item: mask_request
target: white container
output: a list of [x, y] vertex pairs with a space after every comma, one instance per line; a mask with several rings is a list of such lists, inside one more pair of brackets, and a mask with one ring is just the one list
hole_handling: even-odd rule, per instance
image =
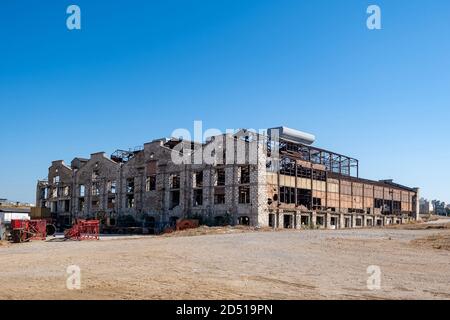
[[278, 132], [279, 138], [281, 138], [290, 142], [296, 143], [300, 143], [308, 145], [310, 145], [314, 143], [316, 139], [316, 137], [312, 134], [289, 128], [282, 126], [280, 127], [279, 127], [268, 129], [268, 135], [272, 135], [273, 131]]
[[6, 213], [0, 212], [0, 224], [10, 224], [11, 222], [11, 220], [30, 220], [30, 218], [29, 214], [23, 213]]

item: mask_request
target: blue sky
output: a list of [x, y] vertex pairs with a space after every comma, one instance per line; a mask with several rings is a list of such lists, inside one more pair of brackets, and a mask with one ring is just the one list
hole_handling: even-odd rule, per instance
[[[263, 128], [284, 125], [313, 133], [317, 136], [317, 146], [359, 158], [361, 176], [371, 179], [393, 179], [402, 184], [421, 187], [424, 196], [450, 202], [450, 150], [449, 146], [450, 88], [450, 2], [446, 0], [398, 0], [394, 1], [330, 0], [227, 0], [164, 0], [159, 1], [41, 0], [1, 0], [0, 5], [0, 102], [1, 118], [0, 197], [34, 202], [36, 181], [45, 177], [52, 160], [63, 159], [68, 162], [76, 156], [88, 157], [91, 153], [133, 147], [163, 136], [169, 136], [176, 127], [192, 129], [194, 120], [203, 120], [205, 128]], [[369, 31], [366, 27], [366, 8], [371, 4], [380, 5], [382, 12], [382, 31]], [[66, 8], [71, 4], [79, 5], [82, 12], [82, 31], [68, 31], [66, 27]]]

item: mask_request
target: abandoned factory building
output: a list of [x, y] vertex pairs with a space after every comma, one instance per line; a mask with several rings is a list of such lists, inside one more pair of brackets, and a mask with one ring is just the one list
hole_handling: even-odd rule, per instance
[[[77, 219], [99, 219], [104, 223], [140, 227], [151, 232], [157, 232], [175, 223], [179, 218], [195, 218], [208, 225], [244, 225], [279, 228], [347, 228], [364, 227], [403, 223], [418, 218], [419, 189], [398, 185], [391, 180], [374, 181], [359, 178], [359, 163], [356, 159], [312, 146], [315, 140], [314, 136], [296, 130], [280, 127], [258, 134], [248, 130], [240, 130], [233, 134], [226, 134], [208, 139], [205, 143], [186, 142], [179, 138], [157, 139], [137, 149], [128, 151], [117, 151], [109, 157], [103, 152], [92, 154], [89, 159], [76, 157], [69, 166], [59, 159], [50, 165], [47, 179], [37, 182], [37, 207], [48, 208], [59, 226], [71, 225]], [[205, 149], [213, 161], [198, 163], [194, 161], [174, 162], [174, 152], [186, 159], [194, 159], [197, 153], [205, 153]], [[240, 161], [236, 161], [243, 149], [247, 153]], [[253, 160], [250, 154], [251, 150], [254, 154]]]

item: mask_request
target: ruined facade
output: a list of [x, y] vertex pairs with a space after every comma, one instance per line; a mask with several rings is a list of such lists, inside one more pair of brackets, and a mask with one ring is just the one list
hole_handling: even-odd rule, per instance
[[[418, 203], [418, 190], [396, 184], [391, 181], [372, 181], [359, 178], [357, 160], [310, 146], [301, 142], [284, 141], [282, 137], [275, 142], [267, 135], [242, 130], [232, 135], [217, 136], [204, 144], [188, 142], [176, 139], [158, 139], [144, 145], [142, 149], [131, 151], [117, 151], [109, 158], [103, 153], [93, 153], [89, 159], [75, 158], [69, 167], [62, 161], [54, 161], [49, 169], [48, 179], [37, 183], [37, 206], [49, 208], [59, 227], [69, 226], [76, 219], [100, 219], [104, 225], [124, 226], [130, 228], [141, 228], [146, 232], [158, 232], [171, 225], [181, 218], [195, 218], [208, 225], [245, 225], [280, 228], [349, 228], [403, 223], [417, 217]], [[199, 153], [209, 155], [210, 161], [194, 162]], [[186, 160], [182, 163], [174, 162], [174, 153]], [[244, 149], [246, 155], [237, 162]], [[253, 151], [254, 157], [248, 155]]]

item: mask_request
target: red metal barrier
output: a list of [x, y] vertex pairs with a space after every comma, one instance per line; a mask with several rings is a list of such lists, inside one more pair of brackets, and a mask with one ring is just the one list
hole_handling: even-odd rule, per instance
[[79, 220], [72, 228], [65, 231], [64, 234], [66, 239], [76, 240], [80, 241], [85, 240], [99, 240], [99, 230], [100, 222], [97, 220], [89, 220], [91, 221], [83, 220]]
[[47, 234], [47, 221], [45, 220], [31, 220], [30, 223], [30, 230], [33, 235], [32, 234], [31, 240], [46, 240]]
[[32, 240], [46, 240], [47, 233], [46, 232], [46, 227], [47, 223], [46, 220], [11, 220], [11, 225], [13, 240], [14, 243], [26, 242]]
[[29, 224], [29, 220], [11, 220], [11, 228], [12, 230], [23, 229], [28, 229]]

